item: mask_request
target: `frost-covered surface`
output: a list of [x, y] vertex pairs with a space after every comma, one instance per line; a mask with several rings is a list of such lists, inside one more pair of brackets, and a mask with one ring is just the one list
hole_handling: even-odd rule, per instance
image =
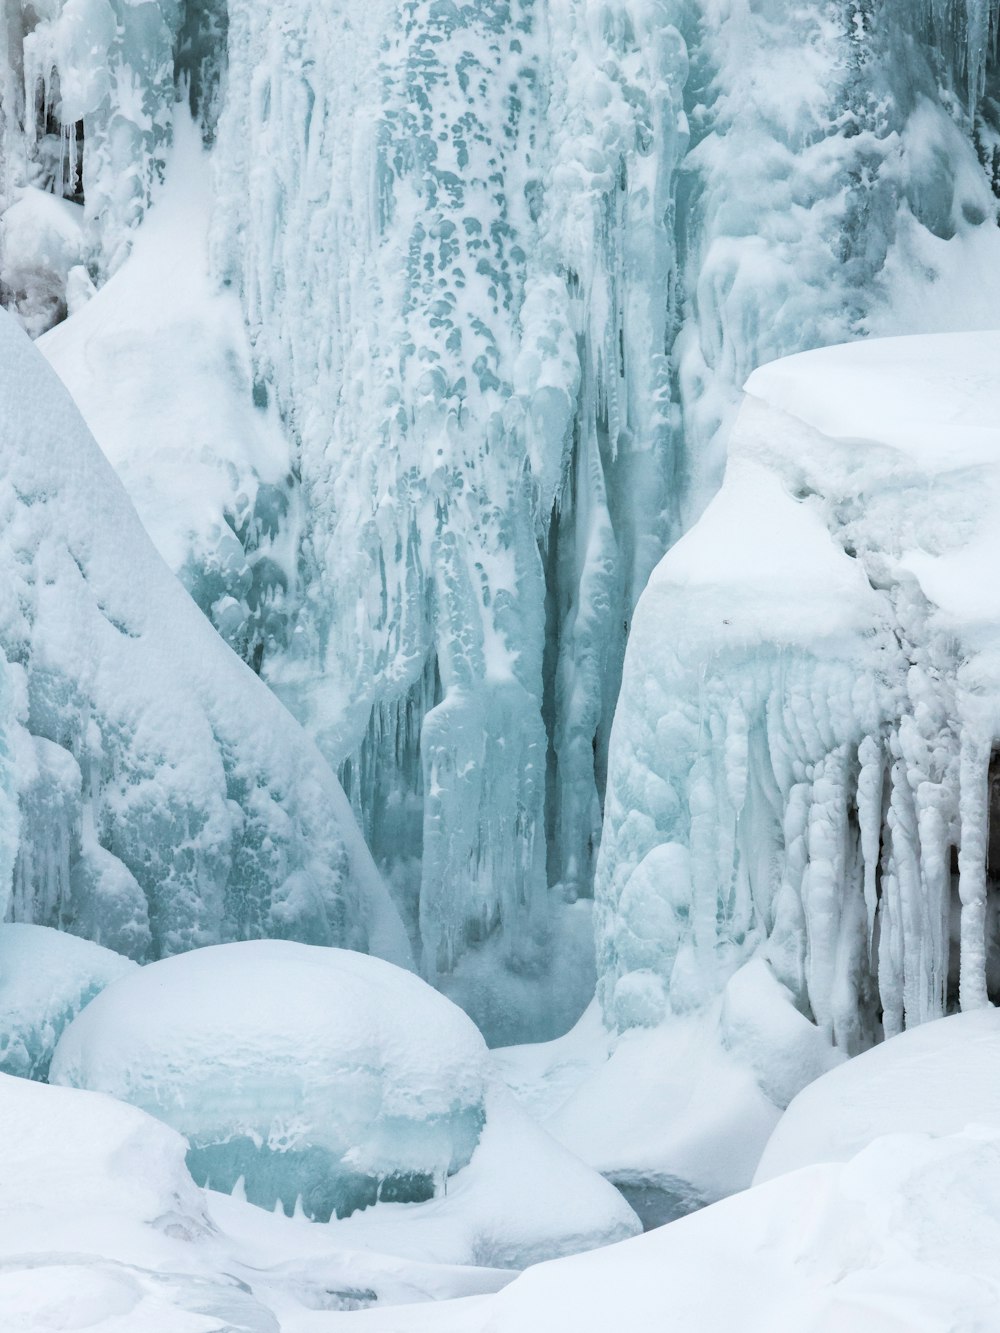
[[0, 319], [0, 564], [4, 575], [0, 614], [0, 646], [6, 659], [1, 783], [6, 796], [18, 794], [19, 834], [5, 817], [3, 855], [17, 846], [15, 875], [2, 881], [3, 914], [15, 920], [60, 926], [136, 957], [167, 953], [228, 938], [271, 934], [353, 945], [402, 960], [409, 956], [405, 936], [335, 778], [314, 747], [271, 694], [223, 644], [156, 555], [115, 476], [53, 372], [7, 314]]
[[326, 1221], [384, 1198], [414, 1201], [444, 1192], [446, 1178], [467, 1165], [483, 1129], [487, 1051], [481, 1036], [463, 1012], [410, 972], [361, 954], [282, 941], [260, 940], [196, 950], [141, 968], [102, 994], [63, 1034], [52, 1066], [51, 1081], [111, 1094], [156, 1115], [184, 1134], [190, 1145], [189, 1165], [198, 1182], [230, 1193], [240, 1178], [249, 1201], [270, 1209], [280, 1202], [290, 1215], [298, 1204], [308, 1217]]
[[757, 1182], [815, 1163], [847, 1160], [880, 1136], [893, 1133], [950, 1135], [971, 1124], [1000, 1131], [1000, 1103], [997, 1096], [996, 1073], [1000, 1035], [1000, 1013], [993, 1008], [948, 1017], [910, 1030], [866, 1052], [808, 1086], [792, 1102], [769, 1141], [756, 1172]]
[[511, 1268], [621, 1239], [639, 1230], [635, 1215], [615, 1190], [538, 1128], [490, 1078], [486, 1044], [464, 1013], [411, 973], [364, 955], [279, 941], [254, 941], [198, 950], [139, 969], [102, 994], [64, 1032], [52, 1065], [52, 1082], [111, 1094], [148, 1111], [183, 1133], [189, 1145], [188, 1164], [197, 1181], [267, 1207], [325, 1222], [337, 1215], [334, 1231], [340, 1244], [367, 1246], [426, 1261]]
[[27, 1078], [46, 1080], [50, 1061], [63, 1029], [104, 987], [135, 968], [134, 962], [99, 945], [47, 927], [24, 924], [6, 923], [0, 926], [0, 1072]]
[[662, 562], [639, 606], [615, 731], [608, 814], [598, 887], [601, 992], [608, 1021], [625, 1026], [705, 1006], [739, 965], [758, 951], [805, 1015], [849, 1054], [959, 1003], [973, 1009], [997, 993], [996, 882], [992, 748], [1000, 732], [1000, 612], [993, 578], [1000, 499], [1000, 335], [984, 333], [875, 341], [802, 354], [756, 371], [732, 438], [726, 481], [702, 519]]
[[112, 462], [158, 551], [231, 646], [251, 664], [259, 664], [266, 645], [283, 641], [296, 577], [294, 493], [289, 448], [274, 409], [255, 402], [247, 336], [236, 294], [220, 290], [209, 274], [208, 236], [213, 198], [210, 161], [190, 116], [177, 110], [165, 185], [156, 194], [155, 206], [135, 237], [130, 257], [98, 294], [38, 342], [67, 387], [106, 457]]
[[[742, 379], [756, 363], [862, 333], [988, 325], [1000, 294], [1000, 234], [995, 226], [1000, 147], [994, 0], [754, 5], [742, 0], [535, 3], [309, 5], [238, 0], [120, 8], [104, 0], [46, 0], [46, 6], [8, 6], [5, 74], [2, 296], [35, 332], [73, 311], [53, 351], [171, 563], [222, 632], [283, 697], [339, 770], [404, 917], [423, 973], [466, 1006], [494, 1042], [564, 1031], [587, 1002], [591, 954], [565, 904], [590, 893], [601, 826], [610, 724], [634, 602], [659, 554], [714, 493]], [[192, 243], [177, 294], [149, 278], [182, 234], [176, 201], [212, 225], [214, 278], [232, 285], [250, 331], [250, 354]], [[214, 197], [193, 158], [165, 167], [179, 124], [172, 96], [188, 85], [205, 139], [213, 144]], [[183, 368], [189, 392], [162, 414], [150, 449], [135, 414], [140, 395], [163, 401], [158, 372], [166, 356]], [[121, 263], [150, 202], [164, 210], [130, 277]], [[86, 321], [86, 301], [114, 271], [123, 281]], [[120, 393], [118, 337], [128, 338], [133, 394]], [[218, 409], [219, 438], [202, 453], [207, 403]], [[157, 193], [163, 169], [174, 172], [172, 213]], [[136, 330], [137, 300], [162, 315]]]

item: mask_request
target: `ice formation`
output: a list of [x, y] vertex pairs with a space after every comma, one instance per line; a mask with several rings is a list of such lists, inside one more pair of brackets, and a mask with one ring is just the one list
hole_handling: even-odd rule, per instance
[[608, 812], [597, 890], [601, 992], [608, 1020], [625, 1026], [703, 1007], [751, 955], [761, 954], [802, 1012], [847, 1054], [956, 1006], [976, 1008], [999, 994], [994, 744], [1000, 732], [1000, 605], [987, 571], [995, 561], [1000, 497], [1000, 334], [982, 333], [879, 340], [799, 354], [754, 372], [734, 431], [724, 485], [697, 525], [664, 559], [639, 605], [615, 728]]
[[51, 1069], [51, 1081], [112, 1094], [158, 1116], [187, 1137], [189, 1167], [199, 1182], [230, 1193], [241, 1178], [249, 1201], [272, 1209], [279, 1201], [290, 1215], [298, 1203], [308, 1217], [326, 1221], [382, 1199], [410, 1202], [443, 1193], [445, 1179], [467, 1164], [482, 1133], [487, 1052], [481, 1037], [464, 1013], [411, 973], [360, 954], [287, 942], [259, 940], [200, 949], [146, 966], [102, 993], [63, 1033]]
[[5, 918], [66, 928], [133, 957], [156, 956], [228, 938], [277, 935], [364, 948], [405, 962], [410, 957], [405, 935], [332, 771], [275, 698], [225, 646], [160, 561], [114, 475], [54, 374], [8, 314], [0, 314], [0, 566], [5, 574], [0, 623], [4, 688], [0, 754], [0, 851], [5, 863], [0, 905]]
[[639, 1230], [635, 1215], [616, 1191], [537, 1128], [490, 1078], [486, 1044], [464, 1012], [411, 973], [360, 954], [281, 941], [253, 941], [201, 949], [146, 966], [105, 990], [62, 1034], [51, 1069], [52, 1082], [113, 1094], [168, 1122], [188, 1139], [188, 1165], [197, 1181], [260, 1205], [326, 1222], [336, 1215], [341, 1243], [390, 1247], [397, 1254], [512, 1268], [629, 1236]]
[[[9, 6], [3, 125], [4, 298], [35, 332], [72, 310], [58, 363], [84, 397], [158, 543], [216, 624], [298, 715], [341, 775], [403, 914], [423, 973], [466, 1005], [493, 1039], [551, 1035], [583, 1008], [592, 974], [564, 901], [589, 896], [601, 826], [609, 730], [634, 603], [657, 557], [713, 494], [742, 379], [758, 362], [868, 332], [990, 321], [998, 294], [995, 186], [1000, 175], [994, 0], [881, 0], [775, 7], [734, 0], [483, 4], [262, 5], [253, 0], [116, 8], [107, 0], [51, 0], [44, 8]], [[187, 494], [158, 446], [143, 473], [141, 413], [124, 402], [99, 421], [117, 391], [99, 356], [82, 371], [73, 348], [101, 351], [97, 312], [73, 335], [88, 298], [122, 262], [169, 158], [176, 87], [188, 88], [215, 173], [210, 212], [214, 272], [241, 302], [251, 347], [230, 322], [170, 319], [206, 368], [233, 354], [219, 442], [207, 441]], [[133, 347], [137, 383], [154, 383], [166, 343], [147, 332]], [[202, 190], [189, 155], [176, 189]], [[183, 434], [194, 418], [183, 405], [172, 420]], [[222, 315], [207, 281], [197, 299]]]
[[33, 1079], [46, 1079], [51, 1058], [63, 1029], [104, 987], [136, 967], [129, 959], [91, 942], [47, 927], [25, 924], [6, 923], [0, 926], [0, 1072]]

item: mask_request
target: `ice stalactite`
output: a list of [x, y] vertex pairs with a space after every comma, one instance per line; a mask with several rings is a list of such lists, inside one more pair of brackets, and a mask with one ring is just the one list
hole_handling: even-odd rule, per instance
[[287, 652], [264, 657], [263, 674], [349, 775], [377, 856], [398, 889], [422, 950], [424, 970], [444, 986], [471, 943], [500, 938], [507, 967], [523, 976], [544, 971], [551, 927], [548, 884], [561, 886], [557, 899], [589, 893], [599, 828], [607, 737], [630, 608], [666, 540], [674, 453], [667, 353], [673, 330], [673, 171], [686, 142], [680, 92], [686, 72], [683, 41], [659, 14], [582, 3], [554, 13], [529, 5], [411, 6], [404, 13], [295, 10], [277, 27], [253, 4], [230, 7], [230, 89], [219, 127], [219, 262], [244, 295], [261, 380], [271, 385], [296, 441], [308, 525], [301, 547], [302, 597]]
[[[606, 829], [597, 884], [600, 986], [607, 1019], [620, 1027], [705, 1006], [752, 955], [763, 955], [803, 1012], [848, 1053], [961, 1005], [967, 1009], [997, 998], [996, 867], [990, 863], [992, 758], [1000, 728], [992, 596], [971, 573], [988, 554], [996, 491], [996, 335], [980, 334], [869, 343], [805, 354], [755, 372], [733, 434], [726, 481], [702, 518], [660, 565], [638, 609], [614, 736]], [[637, 1020], [635, 995], [642, 990], [646, 1017]]]

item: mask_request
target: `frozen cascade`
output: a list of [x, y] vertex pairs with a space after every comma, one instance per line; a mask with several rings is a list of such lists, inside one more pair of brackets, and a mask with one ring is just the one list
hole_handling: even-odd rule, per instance
[[[514, 973], [541, 972], [549, 946], [548, 882], [571, 899], [589, 892], [599, 828], [606, 741], [629, 610], [666, 538], [667, 483], [673, 464], [667, 355], [673, 324], [672, 178], [685, 142], [680, 97], [685, 71], [684, 42], [658, 11], [576, 5], [544, 14], [525, 4], [411, 5], [399, 16], [373, 5], [364, 13], [286, 5], [280, 24], [253, 3], [230, 6], [230, 88], [219, 126], [217, 159], [222, 197], [216, 243], [223, 269], [243, 291], [261, 380], [272, 386], [297, 438], [308, 528], [301, 547], [303, 596], [287, 650], [264, 655], [263, 674], [338, 762], [365, 818], [366, 832], [413, 922], [426, 975], [454, 991], [485, 1025], [493, 1004], [446, 980], [469, 944], [502, 931], [504, 961]], [[586, 967], [578, 994], [563, 998], [552, 1025], [568, 1022], [586, 997]]]
[[[992, 321], [997, 287], [995, 196], [1000, 170], [995, 0], [820, 0], [793, 7], [734, 0], [574, 0], [543, 8], [530, 0], [342, 7], [240, 0], [114, 8], [108, 0], [49, 0], [43, 10], [8, 5], [2, 112], [2, 295], [34, 333], [83, 306], [114, 269], [122, 277], [130, 230], [155, 194], [175, 127], [174, 88], [187, 83], [212, 151], [214, 269], [241, 300], [252, 348], [230, 347], [239, 368], [230, 423], [241, 427], [249, 394], [274, 478], [260, 470], [240, 429], [227, 431], [216, 462], [234, 480], [209, 547], [201, 483], [186, 515], [157, 504], [160, 464], [143, 479], [138, 449], [122, 474], [161, 549], [223, 632], [288, 704], [340, 772], [426, 975], [468, 1007], [495, 1041], [552, 1034], [580, 1011], [591, 979], [575, 898], [589, 896], [602, 819], [609, 732], [632, 609], [658, 557], [715, 493], [741, 383], [755, 364], [805, 348], [866, 334]], [[38, 801], [59, 801], [61, 776], [37, 756]], [[272, 448], [264, 414], [281, 415], [292, 467]]]
[[[0, 614], [0, 645], [6, 661], [0, 733], [0, 870], [9, 872], [17, 824], [16, 867], [2, 879], [6, 919], [59, 927], [142, 960], [224, 940], [270, 935], [355, 947], [408, 963], [406, 936], [332, 771], [277, 700], [222, 642], [157, 556], [118, 481], [53, 372], [9, 315], [0, 312], [0, 564], [4, 572]], [[19, 821], [8, 810], [13, 787], [18, 795]]]
[[982, 573], [995, 560], [1000, 444], [1000, 334], [982, 333], [879, 340], [801, 354], [755, 371], [735, 427], [723, 490], [658, 568], [638, 608], [614, 734], [608, 815], [597, 882], [601, 995], [609, 1021], [627, 1026], [703, 1007], [753, 954], [763, 955], [802, 1011], [849, 1054], [954, 1007], [974, 1008], [1000, 998], [996, 746], [1000, 725], [996, 592]]

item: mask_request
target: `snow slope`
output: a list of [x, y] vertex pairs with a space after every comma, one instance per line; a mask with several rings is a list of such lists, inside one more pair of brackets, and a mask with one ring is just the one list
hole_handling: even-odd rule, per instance
[[405, 935], [333, 774], [281, 705], [221, 641], [156, 555], [119, 482], [92, 440], [64, 387], [12, 319], [0, 316], [0, 568], [4, 570], [0, 639], [10, 681], [3, 723], [7, 791], [17, 791], [20, 815], [14, 881], [4, 880], [2, 909], [15, 920], [62, 926], [138, 957], [168, 953], [226, 938], [267, 934], [306, 937], [321, 943], [351, 943], [405, 961], [409, 955]]

